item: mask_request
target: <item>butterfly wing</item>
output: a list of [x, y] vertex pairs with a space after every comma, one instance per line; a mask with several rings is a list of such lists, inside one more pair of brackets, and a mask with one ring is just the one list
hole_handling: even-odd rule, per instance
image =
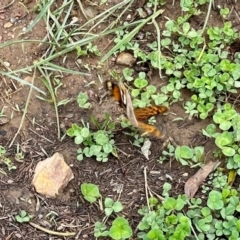
[[136, 115], [137, 120], [141, 121], [149, 118], [156, 115], [164, 113], [168, 110], [167, 107], [163, 106], [148, 106], [150, 107], [140, 108], [134, 109], [135, 117]]
[[158, 138], [163, 137], [164, 134], [159, 131], [155, 126], [150, 125], [143, 122], [140, 122], [151, 117], [165, 112], [168, 110], [167, 107], [163, 106], [149, 106], [151, 107], [140, 108], [134, 109], [134, 113], [138, 121], [138, 126], [143, 132], [142, 136], [143, 135], [151, 135]]
[[147, 124], [143, 122], [138, 122], [138, 126], [141, 131], [143, 132], [142, 136], [146, 135], [150, 135], [155, 137], [158, 138], [163, 137], [165, 134], [161, 132], [154, 126]]

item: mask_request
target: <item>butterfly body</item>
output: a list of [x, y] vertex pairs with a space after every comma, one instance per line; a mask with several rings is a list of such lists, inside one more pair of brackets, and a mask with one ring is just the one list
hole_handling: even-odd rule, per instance
[[106, 86], [108, 90], [113, 97], [115, 101], [117, 101], [120, 105], [124, 104], [122, 102], [122, 95], [121, 90], [118, 85], [118, 84], [115, 83], [111, 81], [107, 81], [106, 84]]

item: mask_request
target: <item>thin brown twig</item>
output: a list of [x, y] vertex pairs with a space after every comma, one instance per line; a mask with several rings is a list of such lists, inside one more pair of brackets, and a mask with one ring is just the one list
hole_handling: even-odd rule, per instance
[[30, 128], [29, 129], [29, 130], [38, 136], [42, 138], [51, 143], [52, 143], [54, 142], [48, 139], [42, 135], [39, 134]]
[[240, 23], [240, 15], [238, 11], [234, 8], [234, 10], [235, 14], [239, 21]]
[[58, 232], [47, 229], [40, 226], [32, 222], [29, 222], [29, 224], [37, 229], [52, 235], [62, 236], [66, 236], [66, 237], [70, 236], [74, 236], [77, 234], [74, 232]]
[[15, 0], [11, 0], [13, 1], [11, 2], [5, 6], [1, 8], [0, 9], [1, 10], [6, 9], [7, 8], [13, 4]]
[[159, 198], [159, 200], [164, 201], [164, 198], [163, 197], [159, 195], [151, 189], [150, 188], [149, 186], [148, 189], [152, 194], [153, 194]]
[[18, 88], [18, 89], [11, 93], [10, 93], [7, 95], [0, 97], [0, 99], [5, 99], [10, 96], [21, 90], [23, 88]]
[[148, 209], [150, 212], [150, 208], [148, 194], [148, 190], [147, 175], [147, 167], [144, 167], [144, 176], [145, 188], [145, 192], [147, 203]]
[[122, 193], [123, 188], [123, 184], [121, 184], [120, 187], [119, 195], [117, 199], [118, 202], [120, 198]]

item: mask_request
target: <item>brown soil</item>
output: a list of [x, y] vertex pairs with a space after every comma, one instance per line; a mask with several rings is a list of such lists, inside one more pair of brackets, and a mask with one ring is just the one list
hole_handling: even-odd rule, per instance
[[[79, 190], [80, 184], [87, 182], [97, 184], [103, 197], [111, 197], [120, 200], [124, 206], [123, 214], [129, 220], [132, 230], [136, 228], [140, 218], [137, 211], [141, 206], [146, 205], [146, 199], [144, 186], [145, 182], [143, 172], [147, 167], [147, 178], [149, 187], [161, 196], [162, 187], [165, 182], [171, 182], [173, 189], [171, 194], [175, 195], [184, 193], [184, 184], [189, 177], [195, 173], [196, 169], [185, 167], [174, 161], [160, 164], [158, 160], [168, 138], [172, 137], [174, 144], [194, 146], [204, 146], [207, 152], [214, 147], [213, 142], [204, 138], [199, 131], [209, 125], [210, 119], [203, 120], [195, 119], [189, 120], [184, 111], [182, 102], [171, 105], [167, 115], [157, 117], [157, 126], [165, 129], [167, 133], [164, 139], [158, 140], [152, 138], [151, 154], [149, 160], [144, 157], [138, 148], [130, 144], [131, 138], [119, 128], [115, 136], [116, 145], [120, 150], [118, 159], [112, 156], [107, 163], [100, 163], [93, 159], [85, 159], [81, 162], [76, 160], [77, 147], [71, 138], [65, 137], [63, 141], [58, 140], [55, 113], [52, 105], [37, 98], [40, 94], [34, 91], [22, 129], [9, 149], [9, 146], [19, 127], [29, 90], [28, 86], [22, 86], [15, 81], [0, 75], [0, 109], [4, 109], [4, 113], [9, 120], [6, 124], [2, 125], [0, 131], [0, 144], [6, 148], [9, 155], [17, 169], [9, 172], [4, 164], [0, 166], [8, 175], [0, 174], [0, 239], [66, 239], [62, 237], [51, 236], [27, 224], [19, 224], [15, 221], [15, 217], [19, 210], [25, 210], [34, 217], [34, 222], [51, 230], [77, 233], [77, 237], [67, 239], [93, 239], [93, 223], [100, 220], [105, 216], [95, 204], [91, 205], [84, 200]], [[98, 58], [84, 58], [85, 64], [90, 65], [90, 77], [70, 75], [62, 77], [63, 86], [58, 91], [58, 99], [73, 98], [71, 102], [59, 108], [60, 122], [63, 127], [62, 131], [73, 123], [81, 123], [81, 119], [89, 122], [90, 114], [99, 119], [103, 119], [104, 112], [108, 112], [114, 118], [118, 109], [115, 103], [108, 99], [99, 104], [99, 100], [105, 90], [98, 80], [98, 74], [105, 80], [109, 79], [108, 70], [117, 66], [110, 60], [99, 68], [97, 64]], [[43, 197], [36, 193], [31, 183], [36, 164], [56, 152], [62, 153], [74, 172], [74, 178], [59, 196], [54, 200]], [[12, 1], [8, 0], [1, 0], [0, 7], [0, 43], [20, 39], [43, 39], [46, 33], [45, 23], [41, 20], [31, 32], [21, 36], [22, 30], [37, 16], [33, 11], [35, 1], [25, 1], [29, 13], [24, 7], [23, 3], [17, 0], [5, 8]], [[12, 71], [29, 65], [43, 55], [45, 49], [33, 43], [23, 45], [16, 44], [0, 49], [0, 70], [6, 70], [2, 63], [7, 63]], [[172, 18], [181, 15], [178, 0], [174, 5], [167, 3], [164, 7], [164, 14], [158, 19], [160, 26], [164, 24], [166, 17]], [[84, 110], [79, 108], [75, 100], [79, 92], [84, 90], [88, 92], [92, 106], [91, 110]], [[96, 41], [98, 48], [106, 53], [113, 36]], [[213, 11], [209, 23], [211, 25], [219, 25], [223, 23], [217, 11]], [[20, 162], [15, 161], [14, 156], [18, 143], [24, 154], [24, 161]], [[239, 6], [235, 6], [230, 19], [236, 27], [240, 27], [240, 20], [234, 14]], [[154, 71], [151, 84], [160, 87], [158, 75]], [[92, 8], [92, 13], [97, 14], [102, 11], [102, 7], [85, 5], [85, 7]], [[69, 57], [64, 66], [78, 70]], [[34, 84], [45, 91], [41, 80], [37, 77]], [[192, 19], [192, 23], [198, 26], [202, 25], [203, 19]], [[9, 29], [4, 26], [7, 22], [14, 23]], [[215, 4], [228, 5], [223, 1], [215, 1]], [[176, 117], [184, 119], [183, 121], [173, 121]], [[184, 99], [188, 99], [188, 93], [183, 93]], [[77, 12], [80, 17], [82, 13], [77, 7]], [[145, 1], [138, 1], [137, 5], [141, 5]], [[24, 79], [28, 74], [19, 76]], [[94, 84], [86, 85], [93, 80]], [[120, 1], [111, 1], [115, 4]], [[136, 12], [133, 7], [132, 12]]]

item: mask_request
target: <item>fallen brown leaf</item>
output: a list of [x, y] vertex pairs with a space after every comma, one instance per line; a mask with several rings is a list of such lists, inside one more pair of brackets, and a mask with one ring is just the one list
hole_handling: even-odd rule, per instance
[[191, 198], [195, 195], [199, 188], [202, 183], [206, 178], [215, 168], [218, 165], [219, 161], [214, 162], [210, 161], [201, 168], [191, 177], [188, 180], [185, 184], [184, 190], [187, 197]]

